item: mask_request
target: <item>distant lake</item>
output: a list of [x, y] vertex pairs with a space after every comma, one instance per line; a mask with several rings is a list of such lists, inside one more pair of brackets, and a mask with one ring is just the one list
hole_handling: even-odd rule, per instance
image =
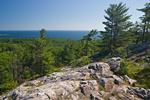
[[[46, 33], [46, 37], [49, 38], [58, 38], [71, 39], [76, 40], [81, 39], [84, 35], [88, 33], [88, 31], [47, 31]], [[39, 31], [0, 31], [0, 38], [38, 38], [39, 36]]]

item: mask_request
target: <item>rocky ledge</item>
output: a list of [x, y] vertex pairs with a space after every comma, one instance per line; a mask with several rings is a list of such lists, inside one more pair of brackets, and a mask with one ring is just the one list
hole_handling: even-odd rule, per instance
[[0, 96], [0, 100], [150, 100], [150, 89], [147, 89], [135, 87], [130, 86], [136, 82], [137, 81], [128, 77], [127, 75], [123, 76], [118, 76], [113, 73], [115, 72], [119, 69], [120, 65], [121, 58], [113, 58], [106, 62], [106, 63], [102, 62], [98, 62], [90, 64], [80, 68], [63, 68], [61, 72], [56, 72], [47, 76], [42, 77], [35, 80], [29, 81], [22, 84], [15, 89], [4, 95]]

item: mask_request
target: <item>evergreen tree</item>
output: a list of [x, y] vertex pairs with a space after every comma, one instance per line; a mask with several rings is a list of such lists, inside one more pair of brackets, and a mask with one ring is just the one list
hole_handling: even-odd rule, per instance
[[124, 35], [132, 24], [131, 23], [130, 21], [129, 23], [130, 15], [127, 14], [128, 9], [125, 4], [121, 3], [118, 4], [111, 4], [110, 7], [106, 10], [105, 11], [107, 15], [105, 16], [104, 16], [106, 20], [106, 21], [102, 23], [105, 25], [105, 31], [101, 32], [102, 33], [101, 36], [103, 44], [106, 50], [109, 50], [110, 53], [113, 54], [114, 50], [118, 47], [124, 42], [123, 38], [126, 38], [122, 35]]
[[11, 66], [13, 58], [13, 54], [10, 52], [3, 52], [1, 53], [0, 54], [0, 95], [3, 91], [4, 92], [7, 90], [12, 89], [17, 85], [17, 81], [14, 79], [13, 70], [14, 70], [12, 66]]
[[134, 43], [138, 44], [142, 39], [142, 27], [141, 23], [135, 22], [135, 23], [131, 29], [131, 30], [134, 35], [132, 37]]
[[[81, 40], [83, 51], [83, 56], [87, 56], [90, 55], [90, 49], [91, 45], [94, 45], [92, 44], [91, 43], [94, 37], [97, 33], [97, 30], [91, 30], [87, 35], [83, 36], [83, 38]], [[93, 49], [93, 48], [92, 47], [92, 49]]]
[[[69, 65], [71, 61], [75, 59], [76, 58], [75, 49], [75, 45], [74, 41], [68, 40], [67, 41], [64, 47], [62, 52], [61, 53], [61, 57], [60, 55], [61, 59], [61, 62], [66, 65]], [[79, 52], [78, 51], [78, 53], [79, 53]]]
[[32, 64], [32, 68], [33, 72], [37, 72], [35, 73], [39, 75], [43, 75], [47, 73], [48, 73], [48, 72], [51, 68], [54, 63], [54, 57], [51, 51], [51, 49], [50, 45], [44, 37], [45, 37], [45, 30], [42, 29], [40, 32], [40, 38], [37, 40], [36, 41], [33, 46], [33, 59], [34, 59]]
[[40, 38], [45, 38], [46, 30], [45, 29], [41, 29], [40, 34]]
[[144, 8], [140, 9], [137, 9], [140, 11], [144, 13], [145, 14], [141, 17], [140, 18], [142, 22], [142, 29], [143, 29], [141, 38], [143, 39], [140, 41], [144, 42], [150, 40], [150, 3], [146, 3]]

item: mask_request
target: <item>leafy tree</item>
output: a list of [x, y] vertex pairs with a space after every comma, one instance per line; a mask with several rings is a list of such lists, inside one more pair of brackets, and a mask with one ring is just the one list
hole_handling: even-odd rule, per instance
[[106, 47], [105, 49], [110, 51], [110, 52], [112, 55], [114, 51], [117, 47], [121, 46], [122, 42], [124, 42], [123, 39], [124, 37], [125, 39], [124, 35], [128, 30], [131, 25], [132, 25], [130, 21], [129, 23], [130, 15], [127, 14], [128, 9], [125, 4], [121, 3], [117, 4], [111, 4], [110, 7], [106, 10], [105, 11], [107, 15], [105, 16], [104, 16], [106, 20], [107, 21], [102, 23], [105, 25], [105, 31], [103, 32], [102, 33], [101, 37], [103, 41], [104, 46]]

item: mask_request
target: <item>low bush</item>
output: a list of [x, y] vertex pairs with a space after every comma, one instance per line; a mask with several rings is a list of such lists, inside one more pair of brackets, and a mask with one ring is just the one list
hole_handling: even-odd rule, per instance
[[137, 72], [136, 78], [138, 82], [138, 84], [136, 85], [146, 88], [150, 88], [150, 67], [149, 67], [142, 69], [138, 74]]
[[131, 61], [125, 60], [124, 59], [121, 63], [121, 68], [119, 72], [118, 73], [118, 74], [123, 75], [128, 75], [128, 76], [137, 80], [136, 86], [146, 88], [150, 88], [150, 67], [146, 67], [144, 68], [140, 66], [138, 66], [140, 65], [136, 63]]
[[128, 55], [126, 55], [126, 51], [125, 48], [121, 47], [120, 47], [116, 49], [115, 54], [116, 55], [122, 58], [124, 58]]
[[88, 56], [84, 56], [76, 60], [73, 60], [71, 63], [71, 65], [74, 67], [79, 67], [83, 66], [92, 62], [90, 58]]
[[143, 68], [136, 63], [131, 61], [125, 60], [124, 59], [121, 63], [121, 67], [119, 72], [118, 73], [118, 74], [123, 75], [127, 75], [132, 78], [136, 78], [134, 77], [138, 74], [136, 73], [139, 73]]
[[17, 85], [17, 81], [9, 80], [11, 81], [8, 81], [2, 84], [0, 84], [0, 94], [1, 94], [5, 92], [15, 88]]

